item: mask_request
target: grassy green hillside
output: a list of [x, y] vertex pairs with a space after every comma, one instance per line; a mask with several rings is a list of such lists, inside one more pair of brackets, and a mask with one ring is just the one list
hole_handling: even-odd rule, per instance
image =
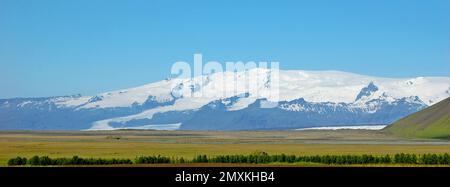
[[425, 109], [408, 116], [402, 119], [397, 121], [383, 130], [398, 136], [410, 138], [429, 138], [450, 139], [450, 97], [440, 102]]

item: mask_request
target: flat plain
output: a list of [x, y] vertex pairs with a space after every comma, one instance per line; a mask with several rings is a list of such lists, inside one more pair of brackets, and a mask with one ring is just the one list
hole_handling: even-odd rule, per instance
[[61, 157], [71, 157], [75, 155], [90, 158], [126, 158], [133, 159], [138, 156], [149, 155], [158, 155], [176, 157], [192, 158], [201, 154], [211, 155], [248, 154], [257, 151], [262, 151], [272, 154], [321, 155], [365, 154], [382, 155], [400, 153], [413, 153], [417, 154], [434, 153], [450, 153], [450, 141], [446, 140], [413, 139], [399, 138], [384, 132], [371, 130], [318, 130], [296, 131], [152, 131], [130, 130], [119, 130], [115, 131], [0, 131], [0, 166], [6, 166], [7, 160], [18, 156], [29, 157], [36, 155], [40, 156]]

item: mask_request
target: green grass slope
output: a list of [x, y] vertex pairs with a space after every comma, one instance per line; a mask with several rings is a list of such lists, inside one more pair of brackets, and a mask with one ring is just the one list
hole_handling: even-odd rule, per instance
[[446, 139], [450, 139], [450, 98], [448, 98], [438, 103], [406, 117], [395, 122], [391, 125], [382, 130], [398, 136], [410, 138], [431, 138]]

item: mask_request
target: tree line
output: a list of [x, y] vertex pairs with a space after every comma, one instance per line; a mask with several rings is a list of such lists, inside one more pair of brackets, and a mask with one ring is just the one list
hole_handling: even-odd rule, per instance
[[136, 157], [134, 161], [127, 159], [82, 158], [74, 155], [72, 158], [51, 158], [47, 156], [34, 156], [28, 159], [23, 157], [19, 157], [13, 158], [8, 161], [8, 165], [12, 166], [23, 165], [41, 166], [54, 165], [107, 165], [130, 164], [149, 164], [172, 163], [238, 163], [257, 164], [280, 163], [316, 163], [332, 165], [372, 164], [406, 164], [445, 165], [450, 164], [450, 156], [448, 153], [440, 154], [424, 154], [420, 155], [400, 153], [392, 156], [391, 155], [377, 156], [364, 154], [362, 155], [323, 155], [303, 156], [280, 154], [270, 155], [264, 152], [258, 152], [248, 155], [221, 155], [215, 156], [199, 155], [191, 159], [186, 159], [182, 157], [168, 157], [159, 155], [155, 156], [142, 156]]
[[358, 155], [323, 155], [305, 156], [287, 155], [283, 154], [277, 155], [269, 155], [263, 152], [259, 154], [245, 155], [224, 155], [212, 157], [208, 157], [205, 155], [199, 155], [192, 160], [193, 163], [245, 163], [256, 164], [279, 163], [294, 163], [299, 162], [314, 163], [342, 165], [361, 164], [422, 164], [433, 165], [439, 164], [446, 165], [450, 164], [450, 155], [446, 153], [444, 154], [425, 154], [421, 155], [400, 153], [393, 156], [389, 155], [380, 156], [366, 155], [368, 154]]
[[71, 157], [73, 158], [51, 158], [47, 156], [34, 156], [29, 159], [21, 157], [19, 157], [13, 158], [8, 161], [8, 165], [27, 165], [27, 164], [35, 166], [59, 165], [108, 165], [129, 164], [133, 164], [133, 162], [129, 159], [113, 159], [91, 158], [83, 158], [76, 156]]

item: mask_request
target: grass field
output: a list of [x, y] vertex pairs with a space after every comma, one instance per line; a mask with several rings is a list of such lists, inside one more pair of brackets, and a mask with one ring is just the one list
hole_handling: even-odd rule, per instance
[[75, 155], [83, 157], [106, 158], [126, 158], [133, 159], [138, 156], [145, 155], [160, 155], [177, 157], [192, 158], [200, 154], [214, 155], [235, 154], [249, 154], [255, 151], [264, 151], [270, 154], [318, 155], [329, 154], [365, 154], [380, 155], [400, 153], [413, 153], [417, 154], [432, 153], [450, 153], [450, 141], [440, 140], [403, 139], [390, 136], [376, 131], [354, 130], [322, 131], [258, 131], [224, 132], [168, 131], [128, 131], [70, 132], [34, 132], [28, 131], [6, 132], [0, 132], [0, 166], [5, 166], [8, 159], [18, 156], [30, 157], [35, 155], [55, 157], [71, 157]]

